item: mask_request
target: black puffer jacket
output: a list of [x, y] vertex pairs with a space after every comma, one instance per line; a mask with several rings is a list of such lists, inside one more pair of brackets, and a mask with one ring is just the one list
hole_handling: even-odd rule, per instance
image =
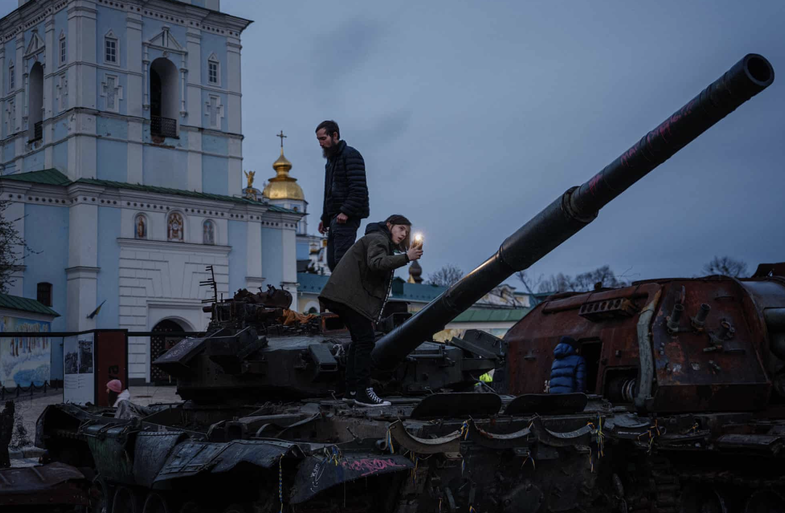
[[338, 151], [333, 157], [329, 158], [325, 166], [325, 189], [323, 209], [321, 220], [327, 226], [332, 218], [340, 213], [344, 213], [351, 218], [363, 219], [369, 217], [369, 200], [363, 156], [355, 149], [347, 145], [345, 141], [340, 141]]

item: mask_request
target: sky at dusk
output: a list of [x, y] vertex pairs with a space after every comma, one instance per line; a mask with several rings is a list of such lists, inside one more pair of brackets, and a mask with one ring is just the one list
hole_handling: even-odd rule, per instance
[[[275, 175], [270, 165], [278, 157], [280, 129], [287, 135], [285, 152], [309, 202], [309, 231], [316, 233], [323, 189], [324, 161], [313, 132], [323, 118], [338, 121], [343, 139], [364, 154], [373, 222], [398, 212], [410, 218], [425, 235], [424, 275], [449, 262], [468, 272], [494, 253], [504, 239], [571, 186], [583, 183], [750, 52], [763, 54], [781, 75], [774, 84], [716, 125], [601, 211], [598, 219], [532, 267], [533, 274], [579, 273], [607, 264], [630, 280], [700, 274], [702, 265], [718, 254], [745, 260], [751, 273], [759, 262], [785, 261], [785, 211], [783, 165], [785, 161], [785, 1], [744, 2], [720, 0], [635, 2], [607, 0], [377, 2], [343, 0], [339, 2], [222, 0], [221, 11], [255, 21], [242, 35], [244, 169], [257, 171], [257, 184]], [[16, 0], [2, 0], [3, 14], [15, 8]]]

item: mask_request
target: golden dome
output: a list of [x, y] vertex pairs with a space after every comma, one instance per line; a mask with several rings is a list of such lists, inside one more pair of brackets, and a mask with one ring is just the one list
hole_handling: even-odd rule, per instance
[[283, 153], [283, 148], [281, 148], [281, 156], [274, 162], [272, 167], [276, 171], [277, 175], [269, 180], [269, 182], [262, 192], [263, 196], [271, 200], [280, 200], [284, 199], [305, 201], [304, 194], [301, 188], [296, 182], [298, 180], [288, 175], [292, 165], [285, 157]]

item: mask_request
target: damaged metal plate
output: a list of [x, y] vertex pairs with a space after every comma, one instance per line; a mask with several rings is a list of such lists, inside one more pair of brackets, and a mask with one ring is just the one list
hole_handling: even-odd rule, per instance
[[401, 421], [396, 421], [390, 425], [389, 429], [391, 437], [395, 443], [417, 454], [431, 454], [446, 453], [455, 454], [460, 452], [460, 443], [461, 431], [455, 431], [445, 436], [431, 439], [420, 438], [410, 434]]
[[293, 505], [307, 501], [319, 493], [338, 484], [370, 476], [402, 471], [414, 468], [414, 464], [408, 457], [393, 454], [383, 455], [368, 453], [342, 455], [337, 461], [324, 458], [309, 456], [300, 464], [295, 479], [295, 483], [290, 501]]
[[79, 481], [86, 485], [85, 476], [77, 468], [61, 463], [50, 463], [52, 464], [30, 467], [5, 469], [0, 471], [0, 506], [32, 506], [46, 504], [61, 504], [88, 505], [87, 486], [80, 486]]
[[412, 419], [428, 419], [446, 417], [492, 416], [498, 413], [502, 404], [501, 398], [497, 394], [467, 392], [469, 393], [441, 393], [430, 395], [422, 400], [411, 413]]
[[294, 443], [266, 440], [237, 440], [227, 443], [216, 443], [191, 441], [178, 444], [156, 477], [155, 482], [194, 475], [200, 472], [208, 470], [213, 473], [217, 473], [229, 471], [241, 462], [249, 463], [264, 468], [271, 468], [281, 456], [293, 452], [298, 456], [303, 455]]
[[145, 486], [151, 487], [175, 446], [187, 435], [182, 432], [140, 432], [137, 437], [133, 466], [133, 472], [136, 482]]
[[588, 400], [587, 396], [582, 393], [571, 393], [569, 394], [525, 394], [517, 397], [508, 404], [504, 411], [505, 415], [527, 415], [531, 414], [548, 415], [557, 415], [583, 412], [587, 404]]

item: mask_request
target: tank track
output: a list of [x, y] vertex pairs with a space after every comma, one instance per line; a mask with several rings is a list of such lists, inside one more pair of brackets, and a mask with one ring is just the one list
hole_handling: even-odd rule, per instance
[[648, 476], [648, 483], [647, 492], [644, 496], [638, 497], [630, 504], [628, 509], [629, 513], [678, 513], [681, 487], [681, 483], [668, 459], [660, 455], [653, 455], [646, 459], [646, 467], [645, 472]]

